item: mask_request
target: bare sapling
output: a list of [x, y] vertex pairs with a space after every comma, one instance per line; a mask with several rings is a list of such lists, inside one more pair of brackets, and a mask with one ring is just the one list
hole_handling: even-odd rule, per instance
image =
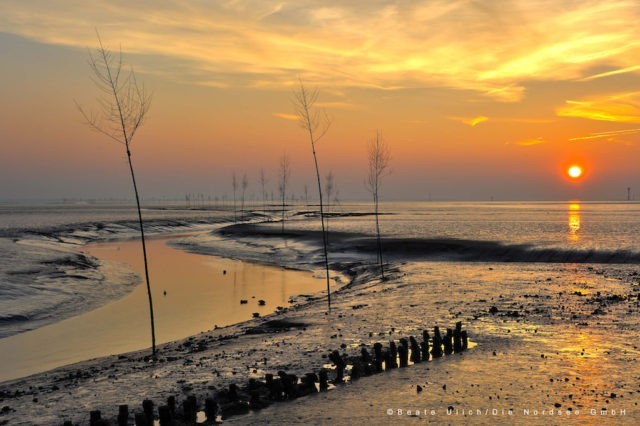
[[237, 200], [236, 193], [237, 195], [238, 183], [237, 178], [235, 172], [233, 172], [232, 177], [233, 198], [234, 219], [234, 222], [237, 222]]
[[263, 215], [266, 220], [267, 217], [267, 198], [266, 185], [268, 182], [268, 178], [267, 180], [266, 174], [263, 168], [261, 168], [260, 173], [260, 181], [262, 194], [263, 211]]
[[242, 190], [241, 201], [241, 220], [244, 221], [246, 220], [245, 213], [245, 199], [246, 191], [248, 187], [248, 179], [246, 173], [244, 173], [242, 178], [241, 185]]
[[93, 81], [101, 93], [98, 98], [97, 102], [99, 106], [95, 111], [88, 111], [76, 102], [77, 107], [88, 125], [97, 132], [122, 145], [125, 149], [136, 202], [143, 254], [145, 275], [149, 306], [152, 349], [152, 355], [156, 356], [155, 327], [153, 305], [149, 274], [148, 260], [140, 200], [132, 159], [131, 145], [137, 132], [144, 122], [151, 104], [151, 94], [145, 88], [144, 84], [138, 82], [133, 67], [125, 66], [121, 49], [116, 55], [103, 44], [99, 34], [97, 32], [98, 46], [94, 51], [89, 51], [89, 63]]
[[319, 110], [316, 105], [319, 92], [316, 90], [308, 91], [301, 80], [299, 88], [294, 95], [294, 104], [296, 115], [300, 125], [308, 135], [312, 151], [315, 167], [319, 199], [319, 204], [322, 232], [324, 260], [326, 272], [327, 297], [328, 311], [332, 310], [331, 309], [330, 277], [328, 255], [328, 238], [325, 226], [322, 186], [316, 151], [316, 145], [326, 134], [331, 124], [331, 121], [324, 111]]
[[284, 233], [285, 225], [286, 199], [286, 192], [288, 183], [290, 178], [291, 168], [289, 158], [286, 154], [282, 154], [284, 155], [280, 158], [279, 169], [279, 179], [278, 188], [281, 199], [282, 205], [282, 211], [281, 224], [282, 222], [281, 232]]
[[334, 176], [331, 170], [325, 177], [325, 190], [326, 202], [325, 217], [326, 229], [327, 235], [329, 232], [329, 225], [331, 214], [331, 201], [334, 194], [335, 183]]
[[384, 140], [379, 130], [373, 139], [368, 143], [368, 173], [365, 185], [368, 191], [372, 194], [374, 206], [374, 210], [376, 234], [376, 244], [377, 262], [380, 268], [381, 278], [385, 279], [381, 236], [379, 218], [379, 200], [380, 188], [383, 177], [389, 173], [390, 155], [389, 147]]

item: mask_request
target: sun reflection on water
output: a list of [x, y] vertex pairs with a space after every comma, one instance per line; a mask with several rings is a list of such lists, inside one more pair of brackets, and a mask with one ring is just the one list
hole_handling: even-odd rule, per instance
[[568, 237], [569, 241], [576, 242], [579, 240], [579, 231], [581, 226], [581, 222], [580, 213], [581, 205], [577, 203], [571, 203], [568, 207], [568, 221], [569, 233]]

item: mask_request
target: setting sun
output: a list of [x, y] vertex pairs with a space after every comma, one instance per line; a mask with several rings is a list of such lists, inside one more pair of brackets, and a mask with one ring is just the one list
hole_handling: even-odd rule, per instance
[[571, 166], [567, 171], [568, 176], [574, 179], [575, 179], [579, 178], [582, 174], [583, 172], [581, 167], [574, 165], [575, 166]]

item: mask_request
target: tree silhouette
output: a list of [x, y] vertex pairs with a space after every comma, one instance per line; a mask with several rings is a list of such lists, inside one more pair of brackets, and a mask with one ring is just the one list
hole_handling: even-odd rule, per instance
[[284, 153], [280, 159], [279, 168], [279, 179], [278, 188], [282, 203], [282, 225], [281, 232], [284, 233], [285, 223], [285, 209], [286, 191], [288, 183], [290, 176], [290, 164], [289, 157]]
[[233, 172], [232, 177], [233, 198], [234, 219], [234, 222], [237, 222], [237, 206], [236, 195], [238, 187], [238, 183], [235, 172]]
[[268, 178], [267, 180], [266, 174], [263, 168], [261, 168], [260, 173], [260, 181], [262, 193], [263, 210], [263, 214], [266, 220], [267, 216], [267, 200], [266, 185], [268, 182]]
[[328, 250], [328, 239], [325, 224], [323, 200], [322, 187], [316, 152], [316, 144], [319, 142], [329, 129], [331, 122], [326, 113], [317, 109], [316, 105], [318, 96], [318, 90], [307, 91], [301, 79], [298, 91], [294, 93], [294, 104], [296, 115], [301, 126], [309, 136], [315, 167], [319, 197], [320, 216], [322, 229], [323, 247], [326, 274], [327, 296], [328, 310], [331, 311], [330, 277], [329, 273]]
[[242, 190], [241, 203], [241, 215], [242, 213], [241, 220], [244, 221], [245, 219], [245, 213], [244, 209], [245, 201], [245, 197], [246, 191], [248, 187], [248, 179], [246, 173], [244, 173], [242, 178], [241, 185]]
[[376, 233], [376, 243], [377, 261], [379, 265], [382, 279], [385, 278], [384, 273], [382, 247], [379, 220], [379, 192], [382, 179], [389, 171], [388, 169], [391, 158], [389, 148], [378, 130], [375, 137], [368, 143], [368, 174], [365, 183], [366, 188], [373, 195]]
[[151, 103], [151, 94], [146, 91], [143, 84], [138, 83], [133, 67], [124, 68], [122, 51], [115, 55], [107, 48], [103, 44], [99, 34], [97, 32], [98, 46], [94, 52], [89, 51], [89, 64], [92, 74], [92, 80], [102, 93], [98, 98], [99, 107], [96, 112], [88, 112], [76, 102], [79, 110], [88, 125], [94, 130], [123, 145], [125, 149], [134, 190], [143, 252], [145, 275], [149, 306], [152, 344], [152, 355], [156, 355], [154, 312], [150, 283], [146, 243], [138, 189], [132, 161], [131, 145], [135, 135], [144, 122]]

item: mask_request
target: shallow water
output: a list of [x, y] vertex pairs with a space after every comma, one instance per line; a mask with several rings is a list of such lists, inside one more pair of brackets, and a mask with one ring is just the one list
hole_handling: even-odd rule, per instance
[[[310, 272], [295, 271], [210, 256], [191, 254], [172, 248], [165, 243], [175, 237], [150, 238], [147, 246], [150, 262], [150, 271], [154, 304], [157, 344], [182, 338], [212, 329], [248, 320], [256, 313], [263, 315], [275, 311], [278, 306], [288, 307], [290, 298], [302, 294], [313, 294], [326, 289], [326, 282], [313, 277]], [[151, 346], [146, 285], [139, 285], [132, 292], [121, 299], [92, 311], [43, 327], [0, 340], [0, 351], [2, 358], [0, 365], [0, 382], [90, 358], [127, 352]], [[132, 268], [143, 277], [143, 264], [139, 240], [87, 245], [84, 249], [86, 253], [101, 260], [106, 271]], [[264, 306], [259, 305], [258, 300], [264, 300]], [[240, 299], [246, 300], [247, 304], [241, 304]]]

